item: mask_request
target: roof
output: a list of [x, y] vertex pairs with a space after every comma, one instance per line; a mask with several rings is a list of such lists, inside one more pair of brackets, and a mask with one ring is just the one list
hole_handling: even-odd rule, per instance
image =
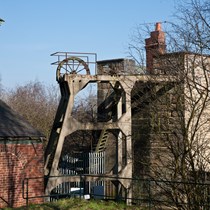
[[117, 58], [115, 59], [110, 59], [97, 61], [97, 63], [101, 63], [114, 62], [121, 62], [125, 60], [129, 60], [130, 59], [122, 58]]
[[196, 53], [188, 51], [179, 51], [175, 52], [169, 52], [159, 55], [162, 57], [173, 56], [182, 55], [180, 56], [189, 55], [193, 55], [206, 57], [210, 57], [210, 55], [208, 54], [204, 54]]
[[26, 137], [28, 139], [39, 139], [40, 137], [44, 137], [44, 135], [40, 132], [31, 126], [26, 120], [13, 110], [5, 103], [1, 100], [0, 101], [0, 138], [24, 138], [25, 141]]

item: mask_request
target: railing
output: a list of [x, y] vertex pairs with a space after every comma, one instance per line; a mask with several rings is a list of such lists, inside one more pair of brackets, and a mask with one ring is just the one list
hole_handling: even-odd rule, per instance
[[[43, 194], [34, 196], [30, 190], [30, 183], [35, 180], [42, 179], [44, 177], [25, 178], [23, 181], [23, 198], [26, 199], [26, 205], [28, 205], [30, 200], [37, 198], [51, 198], [51, 200], [56, 200], [58, 199], [71, 197], [102, 199], [108, 200], [123, 201], [127, 202], [129, 199], [129, 203], [133, 205], [141, 206], [145, 209], [153, 209], [155, 208], [164, 209], [167, 207], [181, 209], [195, 209], [210, 210], [210, 184], [202, 183], [184, 182], [172, 181], [154, 180], [132, 179], [119, 177], [115, 176], [91, 175], [66, 175], [68, 176], [50, 177], [47, 178], [51, 179], [55, 179], [61, 177], [66, 177], [68, 180], [68, 185], [70, 186], [66, 192], [64, 188], [59, 194], [53, 191], [48, 195]], [[130, 183], [129, 189], [126, 189], [121, 183], [126, 183]], [[132, 196], [128, 197], [128, 190], [132, 190]], [[74, 186], [75, 180], [78, 184], [77, 187]], [[98, 184], [102, 181], [103, 185]], [[62, 186], [65, 188], [65, 185]]]
[[57, 57], [57, 61], [50, 64], [58, 66], [61, 61], [69, 58], [70, 57], [76, 57], [82, 59], [88, 66], [90, 68], [91, 74], [96, 74], [97, 72], [97, 68], [96, 64], [97, 60], [97, 55], [96, 53], [84, 52], [56, 52], [52, 54], [51, 55], [51, 56], [55, 56]]

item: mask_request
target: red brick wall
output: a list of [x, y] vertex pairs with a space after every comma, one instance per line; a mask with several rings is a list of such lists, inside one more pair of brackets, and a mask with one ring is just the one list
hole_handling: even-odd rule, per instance
[[[43, 147], [42, 143], [38, 143], [36, 142], [32, 143], [28, 143], [18, 142], [11, 143], [6, 142], [0, 142], [0, 208], [8, 206], [12, 207], [16, 207], [26, 205], [26, 200], [22, 198], [22, 180], [27, 177], [43, 177]], [[29, 180], [29, 196], [36, 196], [43, 195], [44, 191], [44, 183], [42, 178], [37, 180]], [[39, 203], [43, 201], [43, 199], [38, 198], [34, 199], [30, 199], [28, 203]]]
[[162, 54], [165, 54], [166, 50], [165, 38], [165, 34], [161, 29], [161, 23], [156, 23], [156, 27], [154, 32], [153, 30], [150, 34], [150, 38], [145, 39], [146, 57], [146, 65], [148, 73], [154, 73], [153, 70], [153, 59], [157, 57]]

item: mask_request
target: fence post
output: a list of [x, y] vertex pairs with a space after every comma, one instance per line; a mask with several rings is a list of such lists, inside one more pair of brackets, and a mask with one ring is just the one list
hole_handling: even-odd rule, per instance
[[80, 200], [81, 198], [81, 189], [82, 179], [82, 175], [80, 173]]
[[151, 195], [151, 180], [148, 180], [149, 184], [149, 210], [151, 210], [151, 204], [152, 200]]
[[30, 179], [26, 178], [26, 206], [28, 207], [29, 202], [28, 197], [29, 191], [27, 190], [29, 190], [28, 186], [29, 180]]
[[25, 199], [25, 195], [24, 197], [25, 193], [25, 188], [24, 190], [25, 183], [25, 179], [23, 179], [22, 182], [22, 198]]

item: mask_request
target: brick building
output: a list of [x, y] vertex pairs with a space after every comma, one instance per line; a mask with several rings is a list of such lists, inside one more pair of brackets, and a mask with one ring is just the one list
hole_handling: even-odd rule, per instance
[[[9, 107], [2, 101], [0, 99], [0, 172], [0, 208], [9, 206], [10, 207], [16, 207], [26, 205], [26, 201], [23, 197], [23, 190], [22, 183], [25, 177], [43, 177], [43, 142], [44, 136], [40, 132], [35, 129], [26, 121]], [[39, 179], [37, 180], [29, 180], [29, 186], [30, 196], [34, 196], [43, 195], [43, 190], [44, 186], [43, 179]], [[30, 202], [35, 203], [41, 203], [43, 199], [37, 198], [35, 199], [31, 199]]]

